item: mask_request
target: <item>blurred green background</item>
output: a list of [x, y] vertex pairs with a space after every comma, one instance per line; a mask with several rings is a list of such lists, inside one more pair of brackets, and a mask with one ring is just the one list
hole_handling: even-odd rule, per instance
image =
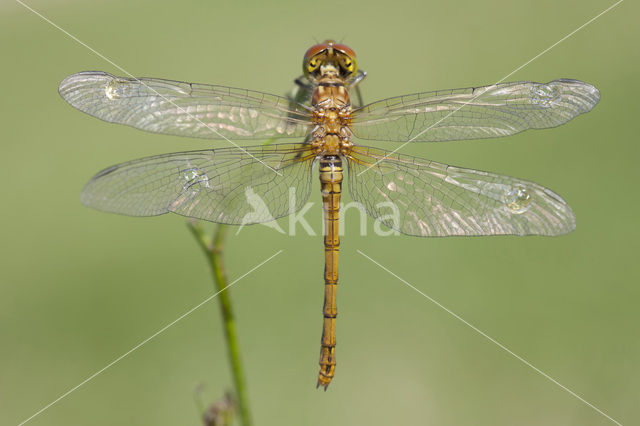
[[[359, 236], [358, 213], [349, 213], [342, 247], [336, 378], [326, 393], [315, 389], [321, 325], [323, 252], [321, 236], [283, 236], [264, 226], [249, 227], [229, 239], [225, 256], [232, 280], [282, 248], [285, 252], [236, 284], [232, 290], [255, 425], [609, 425], [613, 423], [358, 254], [361, 250], [623, 424], [637, 424], [640, 418], [640, 334], [638, 252], [640, 248], [638, 138], [638, 5], [627, 1], [508, 78], [543, 82], [562, 77], [582, 79], [599, 87], [603, 98], [594, 111], [556, 129], [529, 132], [504, 139], [406, 146], [402, 152], [447, 163], [512, 175], [542, 183], [562, 195], [573, 206], [578, 224], [576, 232], [559, 238], [517, 237], [433, 239]], [[80, 189], [94, 173], [112, 164], [148, 155], [213, 146], [210, 142], [149, 134], [95, 120], [69, 107], [57, 94], [57, 85], [67, 75], [87, 69], [123, 73], [17, 3], [7, 0], [0, 4], [1, 145], [0, 290], [0, 425], [18, 424], [214, 292], [206, 261], [181, 217], [131, 218], [92, 211], [79, 203]], [[357, 51], [361, 68], [370, 74], [362, 86], [366, 102], [411, 92], [492, 84], [608, 7], [612, 1], [352, 1], [342, 2], [158, 1], [31, 1], [29, 5], [75, 36], [135, 75], [228, 85], [284, 94], [299, 74], [302, 55], [311, 44], [329, 37], [343, 40]], [[217, 400], [231, 384], [218, 309], [215, 299], [30, 421], [31, 425], [198, 425], [194, 389], [202, 383], [202, 402]], [[321, 232], [320, 195], [315, 181], [309, 222]]]

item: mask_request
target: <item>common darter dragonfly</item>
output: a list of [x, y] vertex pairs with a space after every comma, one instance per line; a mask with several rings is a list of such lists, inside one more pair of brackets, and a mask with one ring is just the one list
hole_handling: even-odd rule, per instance
[[[344, 162], [350, 195], [371, 217], [404, 234], [414, 236], [529, 235], [560, 235], [575, 229], [575, 216], [561, 196], [538, 184], [508, 176], [453, 166], [354, 143], [356, 139], [409, 143], [504, 137], [529, 129], [556, 127], [591, 109], [599, 102], [599, 91], [591, 85], [577, 80], [562, 79], [543, 84], [525, 81], [477, 87], [417, 93], [380, 100], [363, 106], [349, 97], [366, 74], [358, 69], [355, 52], [346, 45], [329, 40], [309, 48], [303, 57], [303, 76], [296, 80], [299, 91], [296, 99], [244, 89], [150, 78], [125, 78], [98, 71], [75, 73], [62, 81], [58, 92], [72, 106], [104, 121], [128, 125], [145, 131], [190, 137], [227, 140], [283, 138], [298, 139], [296, 143], [243, 147], [234, 146], [152, 156], [112, 166], [96, 174], [86, 185], [80, 198], [85, 205], [100, 210], [134, 216], [152, 216], [170, 213], [236, 226], [269, 221], [294, 213], [304, 206], [311, 192], [313, 164], [318, 164], [324, 214], [325, 286], [319, 377], [316, 385], [327, 388], [335, 373], [336, 294], [338, 278], [339, 214]], [[399, 215], [392, 219], [381, 206], [396, 205]], [[262, 208], [257, 211], [252, 198], [259, 197]]]

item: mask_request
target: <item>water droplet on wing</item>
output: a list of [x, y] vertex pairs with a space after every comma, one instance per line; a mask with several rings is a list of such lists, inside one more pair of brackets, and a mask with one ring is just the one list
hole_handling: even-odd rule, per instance
[[113, 100], [120, 98], [122, 89], [120, 88], [121, 84], [119, 83], [117, 79], [112, 79], [105, 87], [104, 92], [105, 90], [105, 95], [108, 99]]
[[504, 202], [506, 206], [512, 213], [519, 214], [526, 212], [530, 207], [533, 199], [525, 187], [519, 185], [515, 186], [505, 195]]
[[184, 181], [183, 187], [184, 191], [189, 190], [196, 193], [203, 188], [211, 188], [209, 178], [206, 172], [196, 167], [192, 167], [181, 171], [181, 176]]
[[556, 85], [541, 84], [531, 87], [531, 101], [533, 104], [548, 108], [552, 107], [560, 101], [561, 97], [561, 93], [559, 89]]

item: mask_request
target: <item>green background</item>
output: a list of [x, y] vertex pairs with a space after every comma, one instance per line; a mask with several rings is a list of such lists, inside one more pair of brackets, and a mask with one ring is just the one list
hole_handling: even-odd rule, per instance
[[[638, 6], [628, 0], [511, 76], [508, 80], [547, 81], [563, 77], [580, 79], [598, 86], [603, 98], [595, 110], [557, 129], [529, 132], [505, 139], [405, 146], [402, 152], [447, 163], [522, 177], [550, 187], [568, 201], [577, 215], [577, 231], [559, 238], [517, 237], [431, 239], [376, 236], [368, 219], [368, 236], [359, 236], [358, 213], [350, 212], [342, 248], [336, 378], [326, 393], [315, 389], [321, 325], [323, 250], [320, 236], [283, 236], [264, 226], [249, 227], [229, 238], [225, 256], [232, 280], [281, 249], [285, 252], [237, 283], [232, 290], [255, 425], [611, 425], [610, 421], [357, 253], [359, 249], [620, 422], [635, 425], [640, 420], [639, 232], [638, 65]], [[79, 204], [80, 189], [95, 172], [115, 163], [154, 154], [227, 144], [149, 134], [95, 120], [69, 107], [56, 93], [63, 77], [82, 70], [122, 72], [12, 0], [0, 3], [0, 201], [0, 425], [18, 424], [213, 293], [207, 263], [181, 217], [132, 218], [93, 211]], [[284, 94], [300, 72], [301, 56], [311, 44], [329, 37], [343, 40], [356, 50], [361, 68], [370, 74], [362, 86], [366, 101], [413, 92], [494, 83], [611, 5], [612, 1], [348, 1], [344, 2], [62, 1], [31, 0], [31, 7], [133, 74], [240, 87]], [[231, 384], [218, 309], [214, 299], [32, 420], [31, 425], [199, 425], [194, 391], [202, 383], [202, 402], [217, 400]], [[308, 221], [320, 232], [320, 195], [316, 181]]]

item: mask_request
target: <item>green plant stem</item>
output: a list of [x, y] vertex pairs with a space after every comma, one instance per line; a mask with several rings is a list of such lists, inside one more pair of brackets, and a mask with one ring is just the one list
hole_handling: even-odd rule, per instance
[[199, 224], [195, 221], [188, 222], [189, 227], [209, 261], [217, 291], [221, 291], [218, 296], [224, 327], [225, 334], [237, 401], [240, 420], [243, 426], [251, 426], [251, 419], [246, 389], [244, 370], [241, 361], [237, 334], [230, 296], [230, 292], [226, 288], [228, 284], [222, 254], [226, 231], [226, 226], [221, 224], [217, 225], [215, 233], [212, 239], [207, 236]]

